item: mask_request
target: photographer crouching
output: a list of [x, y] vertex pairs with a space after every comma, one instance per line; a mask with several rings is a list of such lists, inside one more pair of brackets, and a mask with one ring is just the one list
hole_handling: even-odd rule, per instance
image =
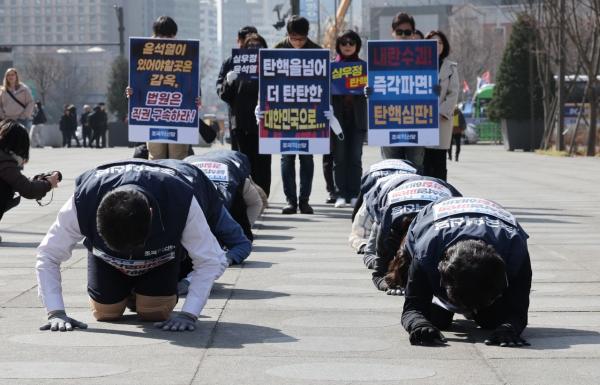
[[[30, 179], [25, 176], [21, 172], [25, 163], [28, 161], [30, 143], [28, 134], [24, 127], [14, 120], [7, 119], [0, 121], [0, 220], [5, 212], [19, 204], [21, 198], [41, 200], [50, 190], [57, 187], [62, 177], [60, 172], [56, 171], [49, 173], [37, 175]], [[15, 196], [16, 193], [20, 194]]]

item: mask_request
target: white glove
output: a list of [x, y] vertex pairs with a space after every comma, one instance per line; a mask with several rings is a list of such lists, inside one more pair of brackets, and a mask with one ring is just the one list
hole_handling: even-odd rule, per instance
[[255, 111], [255, 116], [257, 125], [260, 125], [260, 122], [264, 117], [265, 112], [261, 110], [260, 109], [260, 104], [257, 104], [254, 113]]
[[344, 134], [341, 126], [339, 122], [335, 116], [333, 112], [333, 108], [330, 104], [329, 109], [330, 110], [324, 111], [325, 118], [326, 117], [329, 121], [331, 130], [335, 133], [338, 138], [343, 141], [344, 139]]
[[238, 75], [235, 71], [229, 71], [226, 76], [226, 80], [227, 84], [231, 85], [236, 79], [237, 79]]

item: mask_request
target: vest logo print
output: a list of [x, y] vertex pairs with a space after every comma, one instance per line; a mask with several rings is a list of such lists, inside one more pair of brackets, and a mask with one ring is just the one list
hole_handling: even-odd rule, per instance
[[176, 142], [178, 137], [178, 133], [177, 129], [157, 128], [150, 128], [149, 139], [150, 140], [167, 140]]
[[418, 144], [418, 131], [391, 131], [389, 134], [390, 138], [389, 143], [391, 144], [406, 143], [411, 143]]
[[309, 140], [281, 140], [280, 145], [280, 150], [282, 153], [289, 152], [304, 152], [309, 153]]
[[160, 249], [147, 251], [144, 254], [146, 259], [125, 259], [112, 256], [96, 248], [93, 248], [92, 254], [101, 259], [119, 271], [129, 276], [138, 276], [146, 273], [150, 270], [166, 263], [176, 258], [176, 246], [172, 245]]

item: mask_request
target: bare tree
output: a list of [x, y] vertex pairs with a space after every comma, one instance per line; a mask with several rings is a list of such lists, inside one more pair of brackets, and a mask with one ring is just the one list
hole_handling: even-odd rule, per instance
[[61, 62], [54, 56], [47, 54], [33, 54], [26, 59], [24, 68], [26, 77], [34, 83], [39, 94], [42, 102], [45, 105], [52, 90], [60, 79], [63, 73], [61, 66]]
[[451, 58], [459, 63], [460, 85], [465, 80], [471, 89], [475, 89], [476, 85], [476, 78], [486, 71], [494, 74], [501, 60], [502, 53], [504, 46], [504, 41], [499, 39], [490, 31], [485, 30], [477, 16], [478, 11], [474, 8], [466, 9], [460, 6], [455, 13], [450, 19], [450, 34], [449, 38], [451, 43]]
[[[600, 72], [600, 0], [554, 0], [542, 1], [529, 0], [526, 11], [536, 19], [538, 23], [539, 37], [536, 52], [540, 58], [540, 73], [545, 74], [544, 102], [546, 119], [545, 148], [549, 147], [553, 129], [557, 126], [555, 118], [559, 107], [557, 99], [558, 92], [554, 92], [552, 74], [557, 74], [561, 52], [566, 58], [566, 71], [571, 74], [579, 75], [580, 72], [586, 75], [587, 81], [583, 101], [590, 103], [590, 116], [587, 146], [587, 154], [591, 156], [595, 154], [596, 148], [596, 142], [598, 106], [599, 99], [598, 90], [600, 83], [597, 78]], [[564, 42], [559, 41], [559, 33], [562, 29], [566, 38]], [[571, 89], [567, 88], [565, 92], [567, 99], [570, 92], [575, 90], [572, 84]], [[561, 9], [561, 2], [564, 2], [563, 13]], [[571, 147], [570, 152], [575, 152]], [[574, 131], [573, 136], [578, 135]], [[574, 139], [572, 143], [576, 145]]]

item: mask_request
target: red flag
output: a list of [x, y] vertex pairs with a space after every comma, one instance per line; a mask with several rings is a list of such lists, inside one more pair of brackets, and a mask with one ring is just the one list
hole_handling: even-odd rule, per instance
[[463, 93], [468, 93], [470, 90], [470, 88], [466, 80], [463, 80]]

